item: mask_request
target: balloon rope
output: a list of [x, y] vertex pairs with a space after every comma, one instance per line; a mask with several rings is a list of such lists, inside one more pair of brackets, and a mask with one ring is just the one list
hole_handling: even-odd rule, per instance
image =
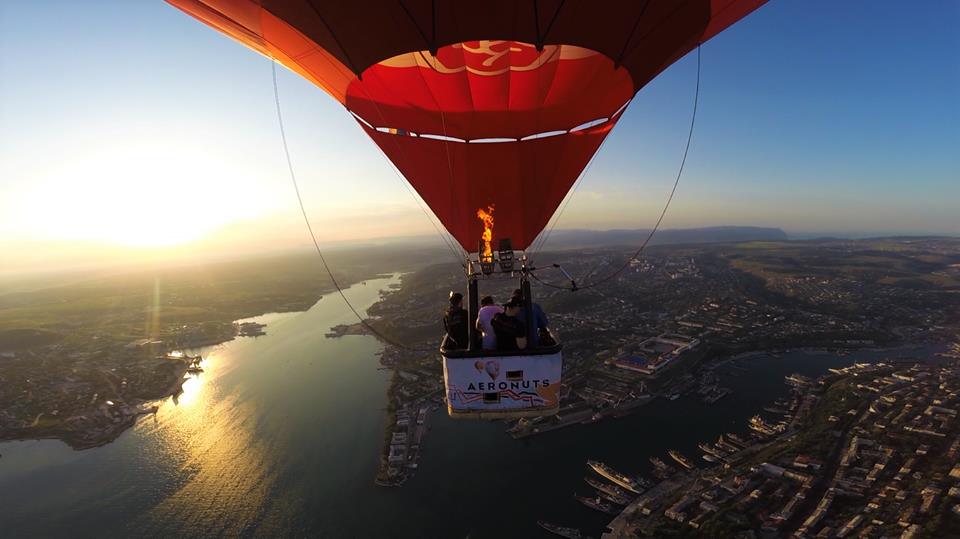
[[318, 255], [328, 276], [346, 305], [365, 329], [383, 341], [399, 348], [417, 352], [431, 352], [433, 349], [420, 349], [408, 346], [393, 340], [374, 328], [358, 311], [347, 298], [341, 286], [330, 268], [319, 244], [313, 229], [300, 192], [288, 146], [281, 109], [276, 70], [276, 62], [271, 58], [272, 78], [276, 109], [280, 134], [285, 157], [290, 177], [307, 230]]
[[[611, 273], [589, 284], [578, 286], [575, 290], [589, 289], [600, 285], [614, 278], [627, 268], [633, 260], [640, 256], [658, 230], [670, 206], [678, 187], [690, 149], [697, 113], [700, 89], [701, 73], [701, 48], [698, 44], [697, 51], [697, 74], [694, 101], [688, 135], [683, 155], [676, 178], [668, 198], [653, 228], [644, 241], [634, 254], [625, 261], [623, 265]], [[553, 284], [540, 280], [536, 275], [532, 274], [537, 281], [549, 287], [560, 289], [574, 290], [574, 287]]]
[[531, 249], [530, 259], [541, 253], [550, 236], [557, 225], [570, 202], [579, 188], [582, 182], [586, 177], [598, 154], [609, 139], [609, 134], [600, 144], [597, 150], [591, 157], [586, 166], [577, 179], [570, 193], [566, 196], [560, 209], [552, 218], [548, 223], [549, 227], [545, 233], [541, 233]]

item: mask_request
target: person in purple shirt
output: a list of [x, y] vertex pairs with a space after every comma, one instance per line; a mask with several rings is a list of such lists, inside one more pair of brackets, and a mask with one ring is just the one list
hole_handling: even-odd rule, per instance
[[492, 325], [492, 320], [495, 315], [503, 312], [503, 308], [495, 304], [494, 299], [490, 296], [481, 297], [480, 306], [476, 323], [476, 328], [482, 332], [482, 350], [497, 350], [497, 339], [496, 334]]

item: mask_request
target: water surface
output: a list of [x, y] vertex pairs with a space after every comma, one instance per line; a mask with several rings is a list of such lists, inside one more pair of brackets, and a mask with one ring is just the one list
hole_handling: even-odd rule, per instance
[[[0, 535], [7, 537], [38, 536], [103, 537], [132, 535], [154, 537], [280, 536], [351, 537], [546, 537], [535, 525], [537, 518], [579, 527], [597, 536], [610, 518], [582, 506], [571, 497], [574, 492], [588, 493], [584, 461], [593, 457], [629, 473], [649, 473], [648, 457], [676, 449], [698, 459], [696, 444], [728, 431], [745, 432], [745, 419], [788, 391], [781, 380], [793, 371], [815, 376], [829, 368], [887, 356], [881, 352], [859, 352], [843, 357], [794, 351], [779, 358], [762, 355], [738, 361], [739, 368], [723, 370], [723, 383], [736, 391], [713, 406], [686, 398], [654, 401], [630, 416], [517, 441], [503, 434], [504, 424], [454, 421], [439, 413], [432, 414], [418, 474], [400, 488], [377, 488], [373, 483], [383, 431], [385, 394], [390, 374], [377, 370], [378, 343], [366, 335], [327, 339], [323, 334], [333, 325], [353, 322], [338, 296], [330, 294], [304, 313], [271, 314], [253, 319], [268, 324], [266, 337], [242, 338], [204, 351], [204, 373], [187, 380], [182, 396], [164, 402], [155, 417], [147, 417], [108, 446], [78, 452], [55, 440], [0, 443]], [[398, 281], [395, 277], [352, 287], [346, 293], [357, 307], [365, 309], [377, 300], [379, 290]]]

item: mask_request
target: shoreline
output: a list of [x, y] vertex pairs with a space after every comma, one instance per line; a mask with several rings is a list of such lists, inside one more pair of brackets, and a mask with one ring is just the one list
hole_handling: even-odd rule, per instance
[[[0, 434], [0, 444], [8, 442], [21, 442], [37, 440], [59, 440], [76, 452], [104, 446], [116, 440], [125, 432], [136, 425], [141, 416], [155, 414], [164, 402], [181, 394], [189, 372], [194, 363], [185, 355], [175, 368], [169, 384], [156, 396], [132, 399], [127, 403], [123, 403], [127, 410], [119, 412], [119, 421], [99, 423], [76, 430], [65, 428], [64, 423], [47, 427], [26, 427], [15, 429]], [[168, 356], [174, 352], [184, 352], [200, 348], [211, 347], [234, 341], [239, 337], [256, 338], [266, 333], [244, 335], [239, 331], [240, 325], [252, 319], [272, 314], [291, 314], [306, 312], [319, 302], [329, 292], [325, 292], [315, 301], [302, 310], [271, 309], [258, 314], [243, 317], [233, 321], [234, 332], [204, 339], [176, 343], [175, 347], [164, 350], [160, 355]], [[362, 281], [349, 284], [354, 287]], [[47, 415], [42, 412], [38, 417]], [[390, 276], [395, 274], [384, 274]]]
[[[34, 433], [21, 429], [14, 431], [8, 436], [0, 436], [0, 443], [40, 440], [59, 440], [76, 452], [101, 447], [113, 442], [125, 432], [136, 425], [139, 419], [144, 416], [155, 414], [166, 400], [181, 395], [184, 383], [189, 379], [186, 375], [197, 361], [184, 357], [176, 366], [170, 382], [161, 394], [155, 397], [139, 398], [124, 404], [125, 410], [121, 412], [120, 421], [114, 423], [100, 424], [80, 430], [63, 429], [60, 425], [44, 428], [39, 432]], [[165, 355], [173, 352], [209, 346], [214, 346], [235, 340], [236, 335], [228, 338], [212, 339], [215, 343], [184, 347], [165, 351]], [[93, 428], [106, 426], [104, 430], [91, 434]], [[37, 427], [26, 427], [32, 429]]]

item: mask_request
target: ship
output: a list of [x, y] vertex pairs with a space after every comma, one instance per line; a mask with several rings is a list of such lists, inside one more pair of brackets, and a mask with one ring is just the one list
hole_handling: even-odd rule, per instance
[[656, 479], [661, 480], [665, 480], [669, 478], [675, 471], [675, 469], [671, 467], [672, 468], [659, 468], [652, 471], [651, 473]]
[[652, 475], [658, 479], [663, 480], [672, 475], [676, 470], [675, 468], [667, 464], [657, 457], [650, 457], [650, 462], [654, 465], [654, 469]]
[[556, 535], [570, 539], [590, 539], [589, 537], [582, 534], [579, 529], [575, 528], [559, 526], [543, 521], [537, 521], [538, 526], [547, 531]]
[[654, 483], [645, 478], [641, 477], [638, 476], [635, 480], [636, 480], [637, 484], [646, 489], [651, 488], [654, 484]]
[[619, 506], [628, 506], [631, 502], [630, 498], [612, 495], [598, 491], [598, 496], [604, 500], [614, 505]]
[[655, 468], [660, 469], [668, 469], [671, 467], [660, 459], [656, 457], [650, 457], [649, 459], [651, 463]]
[[752, 445], [751, 441], [745, 439], [738, 435], [734, 433], [727, 433], [726, 437], [729, 441], [729, 443], [738, 446], [743, 449], [751, 446]]
[[729, 453], [735, 453], [741, 450], [741, 446], [736, 444], [729, 439], [723, 435], [720, 435], [715, 445], [716, 447], [726, 451]]
[[651, 400], [652, 396], [648, 394], [642, 394], [629, 400], [620, 402], [614, 406], [614, 410], [612, 414], [614, 418], [620, 418], [625, 416], [641, 405], [645, 404]]
[[762, 435], [771, 436], [775, 434], [772, 428], [767, 425], [760, 416], [756, 415], [749, 420], [748, 425], [750, 429]]
[[710, 393], [703, 398], [703, 401], [708, 404], [712, 404], [716, 402], [731, 393], [731, 390], [726, 388], [721, 388]]
[[719, 460], [715, 457], [707, 453], [703, 453], [702, 458], [706, 461], [712, 463], [717, 463], [718, 461]]
[[777, 434], [786, 430], [786, 423], [782, 422], [772, 425], [763, 420], [763, 418], [758, 415], [754, 415], [749, 422], [749, 426], [752, 430], [770, 436]]
[[718, 459], [722, 459], [728, 455], [729, 453], [721, 449], [709, 444], [705, 443], [701, 443], [697, 445], [704, 453]]
[[811, 379], [805, 376], [798, 374], [792, 374], [784, 378], [786, 384], [794, 387], [801, 388], [808, 386], [812, 383]]
[[671, 450], [667, 452], [671, 458], [685, 468], [689, 470], [695, 467], [689, 460], [676, 450]]
[[716, 456], [727, 456], [728, 452], [715, 446], [705, 442], [698, 443], [698, 448], [704, 452]]
[[592, 509], [609, 514], [617, 514], [620, 512], [611, 504], [602, 500], [600, 497], [594, 498], [576, 495], [573, 496], [584, 505]]
[[587, 465], [594, 471], [603, 477], [624, 488], [637, 494], [642, 493], [643, 489], [637, 481], [615, 470], [600, 461], [588, 460]]
[[[631, 498], [631, 493], [626, 490], [619, 487], [599, 480], [589, 476], [584, 478], [586, 483], [601, 493], [608, 495], [610, 500], [621, 505], [627, 505]], [[621, 503], [621, 499], [627, 502], [625, 503]]]

